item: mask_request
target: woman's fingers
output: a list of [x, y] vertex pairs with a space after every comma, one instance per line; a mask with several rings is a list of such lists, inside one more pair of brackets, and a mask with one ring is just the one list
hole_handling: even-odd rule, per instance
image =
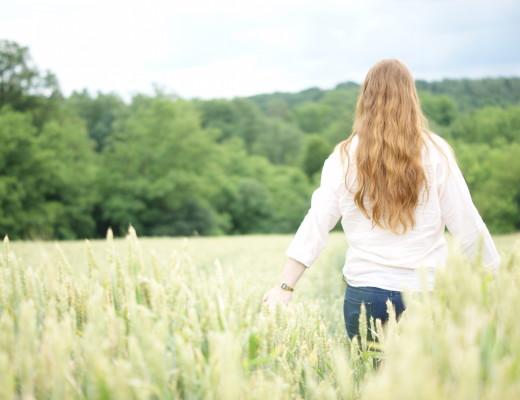
[[278, 287], [274, 287], [274, 288], [270, 290], [265, 294], [263, 298], [263, 302], [265, 302], [273, 309], [279, 304], [286, 307], [289, 303], [291, 298], [291, 292], [287, 292], [283, 291]]

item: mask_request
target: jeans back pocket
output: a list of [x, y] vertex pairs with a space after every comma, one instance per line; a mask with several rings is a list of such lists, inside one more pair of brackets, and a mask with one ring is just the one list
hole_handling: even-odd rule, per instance
[[364, 304], [366, 312], [367, 320], [367, 327], [370, 328], [369, 323], [369, 319], [372, 313], [372, 302], [365, 302], [350, 298], [347, 295], [344, 300], [344, 312], [345, 326], [348, 334], [351, 339], [354, 335], [359, 335], [359, 321], [361, 313], [361, 305]]

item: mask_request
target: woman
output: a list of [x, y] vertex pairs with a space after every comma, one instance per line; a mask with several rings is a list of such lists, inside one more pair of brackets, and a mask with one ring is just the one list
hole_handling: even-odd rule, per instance
[[450, 147], [444, 140], [427, 130], [412, 76], [404, 64], [396, 59], [381, 60], [370, 69], [360, 92], [352, 135], [337, 147], [324, 164], [320, 186], [313, 194], [310, 209], [286, 252], [288, 258], [279, 283], [264, 296], [264, 301], [273, 306], [279, 303], [287, 305], [291, 298], [293, 289], [306, 268], [311, 266], [327, 243], [328, 234], [341, 217], [348, 245], [343, 274], [347, 283], [344, 306], [345, 325], [350, 338], [357, 334], [361, 302], [365, 304], [368, 316], [384, 321], [388, 319], [386, 301], [390, 300], [394, 306], [398, 317], [404, 310], [401, 292], [405, 289], [416, 291], [424, 289], [418, 269], [426, 269], [428, 289], [433, 289], [435, 270], [446, 262], [447, 248], [444, 236], [445, 226], [460, 243], [465, 254], [473, 258], [480, 246], [484, 264], [494, 271], [498, 268], [500, 258], [490, 235], [471, 199], [469, 191]]

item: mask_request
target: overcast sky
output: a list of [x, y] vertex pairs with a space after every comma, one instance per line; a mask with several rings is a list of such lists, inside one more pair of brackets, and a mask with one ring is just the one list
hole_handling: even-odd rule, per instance
[[86, 88], [93, 92], [115, 92], [127, 98], [138, 92], [150, 92], [154, 83], [185, 98], [199, 97], [206, 98], [244, 96], [275, 91], [297, 91], [314, 86], [329, 88], [348, 80], [362, 82], [369, 67], [382, 58], [398, 58], [407, 64], [416, 79], [436, 80], [441, 78], [520, 76], [520, 0], [289, 0], [218, 0], [121, 1], [101, 0], [80, 1], [68, 0], [0, 0], [0, 38], [12, 40], [29, 47], [35, 63], [42, 69], [49, 69], [57, 75], [65, 95]]

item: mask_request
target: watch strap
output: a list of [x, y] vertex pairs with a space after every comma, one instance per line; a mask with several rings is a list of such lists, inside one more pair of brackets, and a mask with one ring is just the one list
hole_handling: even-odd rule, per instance
[[290, 292], [294, 291], [294, 288], [291, 287], [285, 283], [282, 283], [280, 286], [281, 289], [287, 291], [292, 291]]

